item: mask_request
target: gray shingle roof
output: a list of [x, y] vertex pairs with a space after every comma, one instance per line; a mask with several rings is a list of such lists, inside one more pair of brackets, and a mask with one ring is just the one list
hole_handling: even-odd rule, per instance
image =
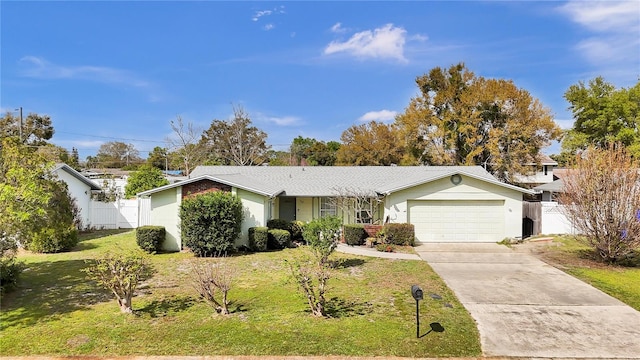
[[263, 193], [275, 193], [274, 189], [284, 190], [283, 196], [330, 196], [335, 195], [337, 189], [352, 189], [382, 193], [392, 192], [431, 181], [458, 173], [466, 175], [523, 192], [530, 191], [506, 184], [500, 182], [480, 166], [393, 166], [389, 167], [377, 166], [345, 166], [323, 167], [277, 166], [198, 166], [190, 175], [195, 178], [206, 175], [216, 178], [223, 179], [258, 190]]

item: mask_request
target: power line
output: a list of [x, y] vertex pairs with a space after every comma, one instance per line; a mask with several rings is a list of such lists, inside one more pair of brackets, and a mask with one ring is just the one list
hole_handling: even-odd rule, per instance
[[117, 140], [135, 141], [139, 142], [143, 142], [158, 143], [164, 144], [167, 142], [163, 141], [152, 140], [142, 139], [120, 138], [121, 137], [100, 136], [98, 135], [85, 134], [69, 132], [61, 131], [56, 131], [56, 133], [68, 134], [70, 135], [85, 136], [99, 138]]

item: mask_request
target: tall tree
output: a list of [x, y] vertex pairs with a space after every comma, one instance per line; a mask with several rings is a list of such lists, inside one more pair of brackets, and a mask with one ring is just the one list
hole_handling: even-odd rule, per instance
[[404, 113], [397, 116], [396, 121], [400, 128], [401, 137], [408, 148], [406, 163], [437, 165], [483, 165], [498, 178], [513, 183], [517, 174], [528, 174], [531, 170], [526, 164], [539, 161], [540, 150], [561, 136], [561, 130], [553, 121], [551, 112], [525, 90], [517, 87], [512, 81], [500, 79], [486, 79], [475, 75], [461, 63], [446, 70], [438, 67], [415, 79], [421, 94], [412, 99]]
[[564, 97], [570, 104], [569, 108], [572, 112], [574, 119], [574, 125], [567, 133], [562, 142], [562, 153], [573, 154], [590, 146], [606, 149], [611, 144], [620, 143], [626, 146], [631, 154], [640, 157], [640, 80], [634, 87], [617, 89], [612, 84], [607, 82], [601, 76], [589, 81], [587, 86], [582, 82], [572, 86], [565, 92]]
[[69, 195], [66, 184], [55, 177], [51, 172], [54, 163], [48, 161], [32, 147], [23, 145], [16, 136], [2, 139], [2, 146], [0, 150], [0, 237], [2, 241], [19, 239], [24, 246], [39, 252], [54, 252], [66, 250], [75, 245], [77, 238], [75, 230], [74, 217], [78, 211]]
[[381, 122], [372, 121], [369, 123], [353, 126], [343, 132], [341, 138], [343, 144], [337, 152], [336, 164], [341, 165], [370, 166], [399, 164], [402, 158], [403, 152], [402, 146], [399, 146], [397, 128], [393, 125], [385, 124]]
[[308, 149], [307, 159], [308, 165], [319, 166], [331, 166], [335, 165], [338, 151], [342, 145], [338, 142], [334, 141], [330, 141], [326, 143], [323, 141], [317, 141]]
[[294, 138], [290, 147], [290, 153], [293, 159], [293, 165], [298, 166], [302, 164], [303, 159], [308, 158], [310, 154], [310, 150], [318, 141], [312, 138], [304, 138], [301, 136], [297, 136], [299, 137]]
[[241, 166], [254, 165], [259, 165], [267, 161], [267, 152], [270, 147], [266, 143], [267, 134], [263, 131], [252, 125], [251, 119], [242, 107], [234, 107], [234, 117], [231, 121], [213, 120], [210, 127], [202, 136], [201, 143], [205, 145], [210, 152], [224, 165], [237, 165]]
[[155, 167], [148, 165], [144, 165], [130, 175], [125, 186], [125, 196], [128, 198], [132, 198], [141, 192], [169, 184], [168, 180], [164, 176], [161, 170]]
[[138, 163], [142, 161], [137, 150], [133, 144], [128, 144], [123, 142], [111, 141], [113, 142], [108, 142], [101, 145], [96, 155], [98, 166], [108, 168], [121, 168], [129, 165]]
[[78, 153], [76, 148], [73, 148], [71, 154], [65, 148], [49, 143], [39, 146], [37, 151], [48, 160], [55, 163], [64, 163], [70, 166], [76, 170], [80, 170], [80, 165], [78, 159]]
[[18, 137], [22, 134], [21, 142], [31, 145], [42, 145], [46, 143], [46, 141], [52, 138], [55, 132], [50, 118], [48, 115], [41, 115], [34, 113], [29, 113], [26, 117], [22, 119], [22, 126], [20, 125], [20, 116], [14, 116], [12, 113], [8, 112], [0, 120], [0, 138], [9, 137], [13, 136]]
[[162, 147], [156, 146], [149, 154], [146, 161], [147, 165], [154, 167], [160, 170], [168, 170], [168, 156], [167, 149]]
[[206, 156], [206, 148], [199, 143], [202, 132], [200, 128], [196, 127], [192, 122], [185, 124], [179, 115], [176, 120], [169, 122], [173, 131], [173, 135], [165, 140], [171, 150], [171, 156], [178, 158], [181, 162], [184, 175], [189, 176], [195, 166], [202, 164]]

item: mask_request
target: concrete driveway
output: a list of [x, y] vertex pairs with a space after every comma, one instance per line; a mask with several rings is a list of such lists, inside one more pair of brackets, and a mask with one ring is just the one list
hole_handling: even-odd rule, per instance
[[505, 246], [494, 244], [425, 244], [416, 248], [421, 258], [427, 261], [453, 291], [478, 324], [484, 356], [566, 358], [617, 358], [640, 359], [640, 313], [619, 301], [526, 253], [516, 252]]

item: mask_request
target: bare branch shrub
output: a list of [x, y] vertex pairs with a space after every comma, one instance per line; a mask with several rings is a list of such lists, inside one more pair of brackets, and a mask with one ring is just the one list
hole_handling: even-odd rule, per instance
[[584, 240], [596, 253], [603, 262], [614, 263], [624, 260], [640, 247], [640, 174], [636, 163], [621, 145], [616, 145], [606, 149], [591, 148], [576, 158], [575, 169], [564, 178], [564, 192], [559, 195], [560, 202], [565, 204], [564, 211], [580, 233], [585, 235]]
[[349, 187], [334, 187], [332, 190], [333, 195], [330, 199], [331, 204], [342, 211], [345, 214], [356, 214], [354, 223], [372, 223], [376, 221], [376, 217], [379, 209], [379, 205], [383, 202], [383, 198], [380, 195], [373, 191], [365, 189]]
[[237, 270], [234, 266], [230, 265], [226, 256], [210, 259], [193, 259], [190, 263], [190, 273], [192, 286], [201, 298], [202, 298], [219, 313], [225, 315], [229, 314], [228, 307], [230, 303], [228, 298], [228, 294], [232, 287], [233, 282], [237, 275]]
[[109, 252], [99, 258], [92, 261], [88, 260], [90, 266], [82, 270], [88, 275], [88, 277], [112, 292], [115, 296], [122, 312], [125, 313], [133, 313], [132, 306], [132, 298], [139, 283], [151, 277], [155, 272], [148, 255], [138, 249], [129, 253], [121, 252]]
[[331, 271], [334, 267], [334, 263], [328, 259], [337, 246], [340, 235], [341, 219], [336, 217], [324, 217], [312, 221], [306, 225], [303, 231], [303, 237], [307, 243], [312, 256], [307, 256], [302, 259], [289, 262], [289, 266], [291, 273], [293, 279], [305, 296], [311, 311], [314, 316], [322, 317], [326, 315], [326, 303], [325, 294], [327, 290], [327, 283], [331, 276]]

